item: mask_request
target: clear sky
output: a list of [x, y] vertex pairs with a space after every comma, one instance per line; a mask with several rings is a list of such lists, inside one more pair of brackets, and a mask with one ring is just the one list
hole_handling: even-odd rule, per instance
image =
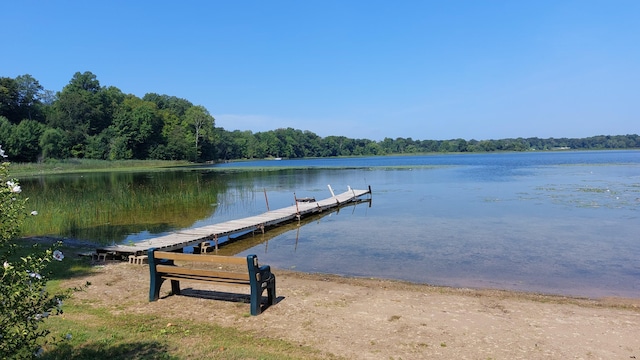
[[113, 86], [140, 97], [150, 92], [180, 97], [207, 108], [216, 120], [216, 125], [229, 130], [263, 131], [289, 127], [311, 131], [323, 137], [333, 135], [380, 140], [386, 137], [440, 140], [458, 138], [482, 140], [515, 137], [575, 137], [640, 134], [640, 0], [561, 0], [351, 1], [347, 0], [247, 1], [120, 1], [1, 0], [0, 76], [33, 75], [45, 89], [60, 91], [76, 72], [91, 71], [103, 86]]

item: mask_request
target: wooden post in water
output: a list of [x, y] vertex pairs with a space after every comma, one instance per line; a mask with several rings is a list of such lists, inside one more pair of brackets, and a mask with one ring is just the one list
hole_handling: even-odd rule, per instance
[[266, 188], [263, 188], [266, 202], [267, 211], [270, 211], [269, 206], [268, 199], [267, 195]]
[[296, 212], [298, 220], [300, 220], [300, 215], [298, 203], [295, 191], [294, 193], [294, 201], [296, 205]]

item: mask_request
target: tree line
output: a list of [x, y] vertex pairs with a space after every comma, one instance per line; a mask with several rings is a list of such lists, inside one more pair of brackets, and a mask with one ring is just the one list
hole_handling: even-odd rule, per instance
[[126, 94], [114, 86], [101, 86], [95, 74], [88, 72], [76, 72], [67, 85], [57, 92], [44, 89], [35, 78], [27, 74], [13, 78], [0, 76], [0, 143], [13, 161], [22, 162], [46, 161], [52, 159], [80, 158], [113, 160], [130, 159], [151, 159], [184, 160], [199, 162], [276, 157], [289, 158], [400, 154], [439, 152], [477, 152], [569, 149], [617, 149], [640, 148], [640, 137], [636, 135], [604, 135], [585, 138], [525, 138], [490, 140], [414, 140], [410, 138], [386, 138], [381, 141], [333, 136], [321, 137], [312, 132], [289, 128], [254, 133], [249, 130], [228, 131], [215, 125], [215, 119], [206, 108], [174, 96], [149, 93], [140, 98], [131, 94]]

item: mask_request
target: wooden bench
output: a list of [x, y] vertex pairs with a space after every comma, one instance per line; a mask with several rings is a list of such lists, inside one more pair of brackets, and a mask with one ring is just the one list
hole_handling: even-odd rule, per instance
[[[150, 272], [150, 286], [149, 301], [158, 301], [161, 285], [166, 279], [171, 281], [172, 294], [180, 295], [180, 280], [233, 285], [250, 286], [251, 315], [260, 315], [262, 295], [265, 289], [268, 294], [268, 305], [274, 305], [276, 300], [276, 284], [275, 275], [271, 273], [269, 265], [258, 266], [257, 255], [249, 255], [245, 258], [226, 256], [195, 254], [189, 254], [158, 251], [152, 247], [148, 252], [148, 260]], [[204, 263], [218, 267], [236, 267], [241, 266], [241, 270], [231, 271], [224, 269], [200, 269], [176, 265], [174, 261], [180, 261], [185, 263], [184, 265], [196, 263]]]

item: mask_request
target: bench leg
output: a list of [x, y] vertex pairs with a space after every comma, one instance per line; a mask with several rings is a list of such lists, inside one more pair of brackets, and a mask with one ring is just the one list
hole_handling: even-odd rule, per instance
[[180, 295], [180, 288], [179, 281], [175, 280], [171, 280], [172, 295]]
[[255, 316], [261, 314], [261, 305], [262, 295], [265, 289], [267, 290], [268, 300], [268, 305], [275, 305], [276, 301], [276, 282], [275, 275], [271, 274], [271, 278], [263, 283], [257, 283], [251, 286], [251, 315]]
[[157, 301], [159, 298], [159, 294], [161, 286], [164, 281], [165, 280], [161, 278], [152, 274], [150, 282], [150, 286], [149, 301]]
[[[151, 281], [150, 288], [149, 301], [155, 301], [159, 299], [160, 290], [162, 285], [165, 280], [158, 276], [152, 276]], [[179, 281], [175, 280], [171, 280], [171, 295], [180, 295], [180, 288]]]
[[261, 312], [261, 304], [262, 292], [262, 288], [256, 289], [252, 288], [251, 295], [250, 303], [251, 313], [252, 316], [256, 316], [260, 314]]
[[276, 280], [275, 275], [272, 274], [272, 280], [269, 281], [267, 286], [268, 300], [268, 304], [271, 305], [275, 305], [277, 297], [276, 296]]

